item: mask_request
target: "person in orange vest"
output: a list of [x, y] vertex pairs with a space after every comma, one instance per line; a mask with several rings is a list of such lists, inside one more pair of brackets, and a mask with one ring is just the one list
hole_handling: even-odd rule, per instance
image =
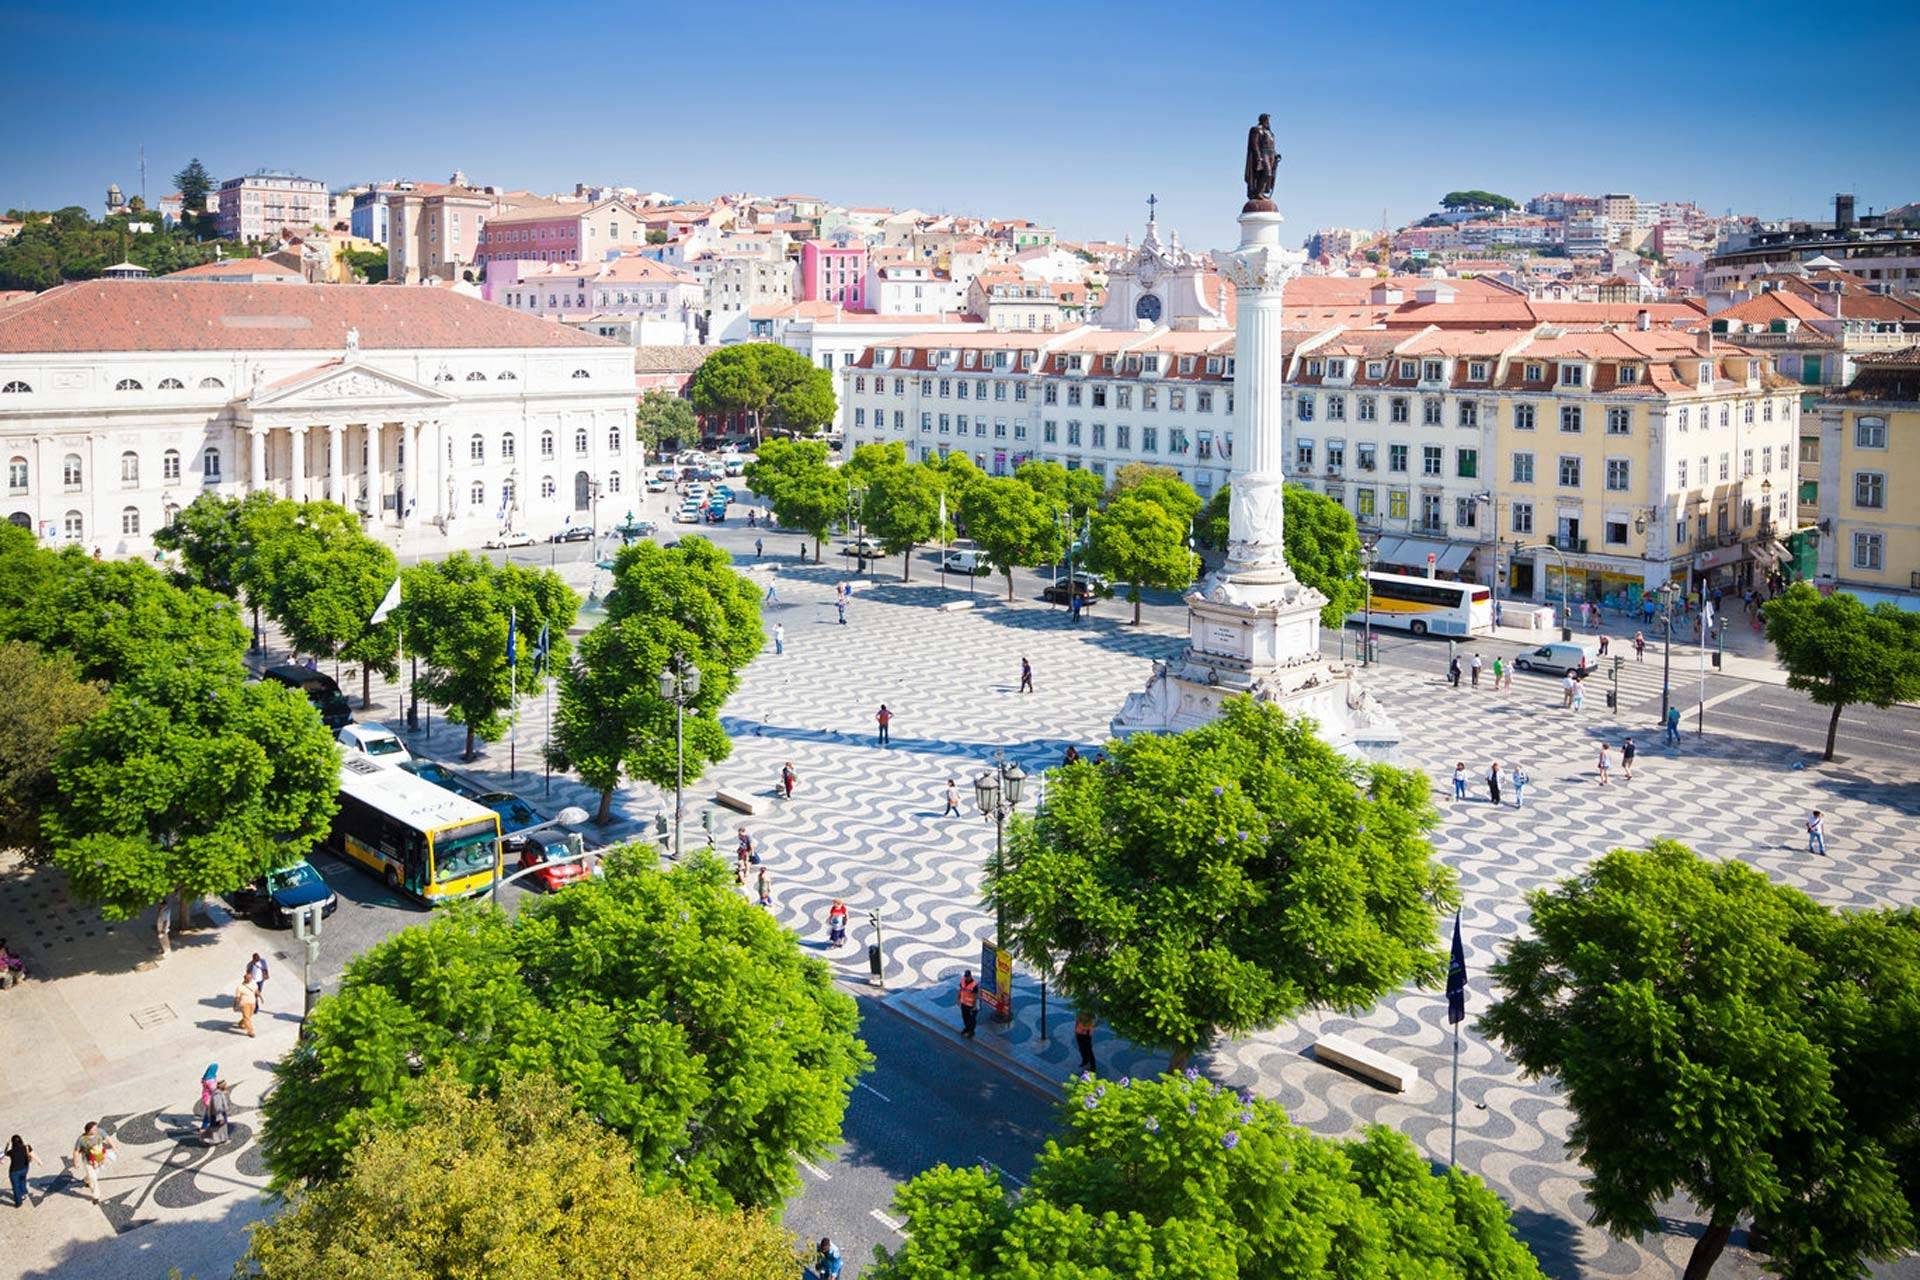
[[1081, 1060], [1081, 1069], [1085, 1072], [1097, 1074], [1097, 1065], [1094, 1054], [1092, 1037], [1095, 1026], [1095, 1018], [1092, 1012], [1083, 1008], [1077, 1012], [1074, 1029], [1074, 1036]]
[[970, 969], [965, 971], [959, 985], [958, 1000], [963, 1026], [963, 1037], [973, 1038], [975, 1034], [979, 985]]

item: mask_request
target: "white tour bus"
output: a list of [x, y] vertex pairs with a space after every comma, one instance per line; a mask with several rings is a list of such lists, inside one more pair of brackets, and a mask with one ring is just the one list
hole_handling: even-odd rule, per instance
[[[1371, 590], [1371, 625], [1375, 628], [1405, 629], [1415, 635], [1465, 636], [1490, 632], [1492, 625], [1491, 590], [1484, 585], [1414, 576], [1374, 572], [1367, 575]], [[1350, 614], [1348, 622], [1362, 625], [1370, 613], [1365, 607]]]

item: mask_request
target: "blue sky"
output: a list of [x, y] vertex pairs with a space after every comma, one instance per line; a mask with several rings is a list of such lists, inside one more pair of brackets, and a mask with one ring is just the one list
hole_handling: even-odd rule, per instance
[[1158, 4], [687, 6], [472, 1], [460, 6], [381, 4], [284, 11], [252, 4], [6, 3], [0, 9], [0, 207], [98, 206], [108, 182], [138, 190], [137, 149], [145, 144], [151, 197], [196, 153], [218, 178], [263, 167], [292, 169], [335, 186], [396, 177], [442, 180], [457, 167], [475, 181], [545, 190], [603, 181], [699, 198], [718, 190], [804, 191], [841, 202], [1032, 217], [1079, 239], [1137, 231], [1149, 191], [1160, 195], [1162, 222], [1199, 247], [1231, 242], [1245, 129], [1260, 110], [1271, 112], [1284, 156], [1277, 198], [1294, 231], [1417, 218], [1447, 189], [1624, 191], [1767, 215], [1823, 216], [1835, 190], [1855, 190], [1864, 209], [1920, 200], [1920, 148], [1912, 140], [1920, 80], [1898, 62], [1920, 36], [1920, 6], [1891, 5], [1842, 21], [1827, 7], [1767, 3], [1615, 6]]

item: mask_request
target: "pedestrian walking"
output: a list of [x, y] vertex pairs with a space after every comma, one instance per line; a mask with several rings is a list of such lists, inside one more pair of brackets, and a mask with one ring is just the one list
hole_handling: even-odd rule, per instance
[[892, 717], [892, 713], [883, 702], [876, 713], [877, 733], [877, 743], [883, 745], [890, 743], [890, 733], [889, 728]]
[[978, 984], [970, 969], [964, 971], [959, 986], [957, 1000], [961, 1015], [963, 1028], [962, 1034], [966, 1038], [973, 1038], [975, 1034], [978, 994]]
[[1610, 638], [1603, 632], [1598, 639], [1598, 652], [1600, 656], [1608, 656], [1610, 645]]
[[1492, 664], [1493, 686], [1494, 690], [1498, 691], [1503, 688], [1506, 677], [1506, 665], [1500, 656], [1496, 656]]
[[777, 581], [770, 576], [768, 587], [763, 600], [763, 604], [778, 603], [777, 586]]
[[961, 816], [959, 805], [959, 795], [955, 779], [949, 778], [946, 785], [945, 798], [945, 806], [941, 816]]
[[85, 1185], [91, 1198], [98, 1204], [99, 1198], [98, 1176], [105, 1165], [118, 1155], [114, 1140], [100, 1129], [98, 1121], [89, 1121], [75, 1142], [71, 1158], [72, 1176]]
[[1599, 747], [1597, 765], [1599, 785], [1606, 786], [1610, 781], [1610, 748], [1603, 742]]
[[813, 1280], [838, 1280], [842, 1273], [842, 1260], [839, 1251], [830, 1239], [823, 1237], [816, 1248], [812, 1265], [810, 1269]]
[[1646, 642], [1644, 632], [1636, 631], [1632, 641], [1636, 662], [1644, 663]]
[[804, 563], [807, 558], [807, 550], [805, 541], [803, 538], [799, 545], [798, 557]]
[[1808, 836], [1808, 851], [1826, 857], [1826, 848], [1824, 836], [1824, 820], [1822, 811], [1814, 809], [1805, 823]]
[[1582, 710], [1584, 701], [1584, 682], [1575, 679], [1572, 695], [1572, 708], [1576, 713]]
[[1081, 597], [1076, 593], [1072, 593], [1069, 600], [1070, 616], [1070, 622], [1077, 624], [1080, 619], [1082, 604]]
[[1523, 766], [1516, 765], [1510, 772], [1510, 779], [1514, 792], [1516, 809], [1523, 807], [1524, 791], [1531, 779]]
[[1097, 1067], [1093, 1047], [1093, 1033], [1096, 1023], [1094, 1015], [1083, 1008], [1077, 1013], [1074, 1028], [1074, 1039], [1080, 1055], [1080, 1067], [1083, 1072], [1097, 1074]]
[[771, 892], [769, 875], [766, 867], [762, 865], [759, 870], [756, 883], [757, 898], [760, 906], [764, 908], [771, 908]]
[[27, 1196], [29, 1168], [33, 1159], [33, 1148], [18, 1134], [13, 1134], [7, 1148], [9, 1181], [16, 1207], [22, 1207]]
[[1501, 796], [1501, 786], [1500, 767], [1497, 761], [1490, 765], [1486, 778], [1490, 802], [1497, 807], [1502, 803]]
[[1470, 666], [1472, 687], [1479, 688], [1480, 678], [1483, 667], [1483, 658], [1477, 651], [1473, 656]]
[[[756, 561], [762, 558], [764, 551], [764, 544], [761, 538], [756, 537], [754, 544]], [[752, 519], [752, 514], [750, 511], [750, 523]]]
[[209, 1105], [208, 1127], [205, 1141], [207, 1145], [221, 1145], [230, 1140], [230, 1118], [231, 1096], [229, 1083], [223, 1079], [216, 1082]]
[[269, 965], [257, 951], [253, 955], [246, 968], [245, 975], [254, 984], [257, 1004], [264, 1009], [264, 988], [269, 976]]
[[844, 945], [847, 935], [848, 910], [843, 900], [835, 899], [830, 907], [828, 914], [829, 940], [830, 946], [837, 947]]
[[1019, 691], [1023, 693], [1030, 693], [1034, 692], [1032, 670], [1029, 660], [1023, 656], [1021, 660], [1021, 674]]
[[1624, 741], [1621, 748], [1621, 760], [1623, 779], [1631, 782], [1633, 775], [1633, 766], [1637, 752], [1637, 748], [1633, 738], [1629, 736]]
[[1456, 765], [1453, 775], [1453, 792], [1455, 800], [1464, 800], [1466, 796], [1466, 775], [1464, 761], [1460, 761]]
[[847, 602], [843, 595], [842, 597], [836, 600], [837, 619], [839, 625], [846, 626], [847, 616]]
[[1462, 667], [1457, 655], [1450, 658], [1448, 666], [1447, 679], [1451, 686], [1457, 690], [1460, 684]]
[[1572, 708], [1575, 704], [1575, 699], [1579, 683], [1571, 671], [1564, 676], [1562, 685], [1563, 695], [1563, 708]]
[[170, 892], [161, 899], [156, 911], [155, 926], [156, 937], [159, 953], [163, 958], [171, 954], [170, 934], [172, 910], [172, 896]]
[[784, 651], [784, 624], [776, 623], [773, 634], [776, 656], [783, 655]]
[[258, 1007], [258, 993], [250, 980], [244, 977], [234, 996], [234, 1005], [239, 1017], [238, 1029], [243, 1031], [251, 1038], [256, 1035], [253, 1024], [253, 1016]]
[[751, 862], [758, 862], [752, 839], [746, 827], [743, 825], [737, 828], [737, 837], [736, 860], [738, 865], [743, 868]]
[[783, 764], [780, 776], [781, 783], [786, 798], [791, 799], [797, 779], [797, 775], [790, 761]]
[[195, 1108], [201, 1134], [204, 1141], [212, 1126], [212, 1106], [213, 1096], [218, 1086], [219, 1076], [217, 1063], [210, 1063], [203, 1074], [201, 1081], [200, 1096]]
[[1668, 745], [1678, 745], [1680, 741], [1680, 732], [1679, 728], [1681, 715], [1678, 705], [1669, 706], [1666, 716], [1664, 742]]

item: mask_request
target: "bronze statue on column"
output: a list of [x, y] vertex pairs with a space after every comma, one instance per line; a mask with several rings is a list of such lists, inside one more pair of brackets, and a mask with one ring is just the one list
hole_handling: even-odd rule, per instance
[[1279, 156], [1268, 113], [1261, 113], [1256, 125], [1248, 130], [1244, 175], [1247, 191], [1247, 202], [1243, 212], [1276, 211], [1271, 198], [1274, 189]]

